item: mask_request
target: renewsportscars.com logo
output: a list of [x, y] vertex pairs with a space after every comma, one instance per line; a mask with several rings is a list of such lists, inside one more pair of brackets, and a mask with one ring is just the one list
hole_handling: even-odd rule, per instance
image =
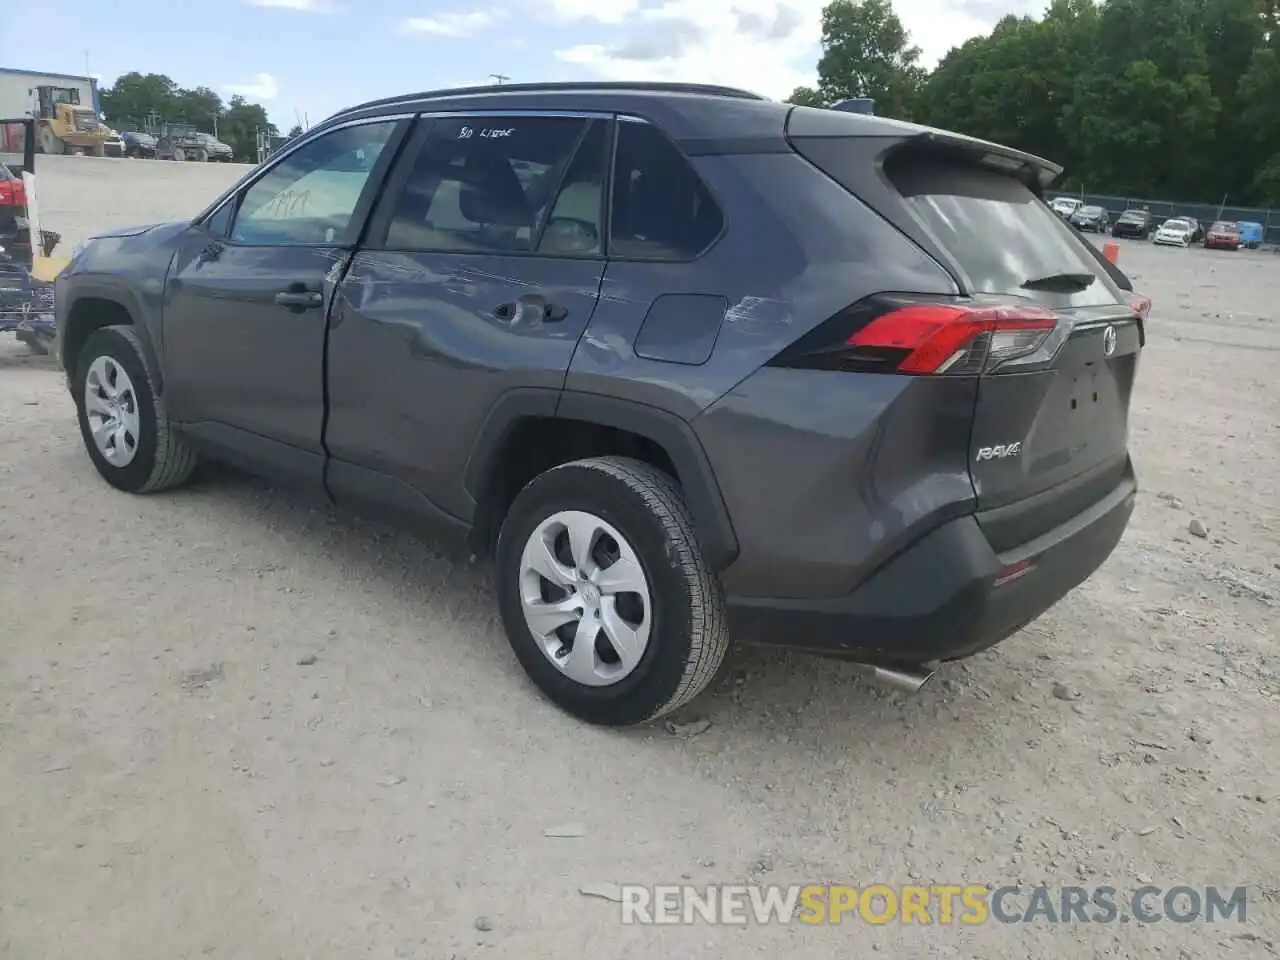
[[624, 885], [619, 888], [623, 924], [782, 924], [798, 922], [811, 925], [838, 924], [845, 922], [959, 925], [1045, 923], [1176, 923], [1246, 921], [1248, 892], [1245, 887], [1142, 886], [1124, 895], [1112, 886], [1082, 887], [951, 885], [865, 886], [816, 884], [788, 886], [711, 885], [703, 887], [688, 885]]

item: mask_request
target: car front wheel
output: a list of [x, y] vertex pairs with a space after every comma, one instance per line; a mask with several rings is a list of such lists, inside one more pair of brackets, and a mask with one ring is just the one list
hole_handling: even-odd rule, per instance
[[158, 492], [186, 482], [196, 465], [196, 455], [170, 427], [163, 398], [156, 394], [136, 330], [127, 326], [108, 326], [93, 332], [81, 350], [73, 376], [72, 391], [85, 448], [100, 475], [114, 487], [132, 493]]
[[528, 675], [547, 697], [572, 715], [595, 725], [626, 726], [654, 719], [689, 702], [709, 684], [725, 657], [729, 639], [722, 587], [702, 556], [689, 511], [673, 478], [647, 463], [620, 456], [579, 460], [550, 469], [529, 483], [512, 504], [499, 535], [496, 578], [500, 611], [512, 650]]

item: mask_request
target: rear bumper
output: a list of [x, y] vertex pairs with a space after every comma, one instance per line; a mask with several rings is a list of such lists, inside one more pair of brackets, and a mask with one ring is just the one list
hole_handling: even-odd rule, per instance
[[[1109, 557], [1123, 535], [1134, 507], [1136, 484], [1130, 465], [1119, 485], [1094, 505], [1034, 541], [997, 556], [983, 533], [979, 516], [962, 517], [934, 530], [891, 560], [853, 593], [839, 598], [792, 600], [730, 597], [730, 626], [735, 639], [821, 653], [877, 665], [908, 666], [964, 658], [994, 645], [1046, 611], [1090, 575]], [[1000, 583], [1003, 571], [1026, 560], [1033, 565], [1015, 578]]]

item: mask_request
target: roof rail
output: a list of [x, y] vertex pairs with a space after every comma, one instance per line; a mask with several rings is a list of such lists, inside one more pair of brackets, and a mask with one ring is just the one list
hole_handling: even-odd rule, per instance
[[768, 99], [747, 90], [725, 86], [668, 82], [597, 81], [586, 82], [513, 83], [450, 88], [418, 92], [373, 100], [343, 109], [328, 119], [333, 119], [363, 110], [386, 106], [464, 95], [487, 95], [496, 93], [626, 91], [665, 93], [682, 93], [756, 100]]

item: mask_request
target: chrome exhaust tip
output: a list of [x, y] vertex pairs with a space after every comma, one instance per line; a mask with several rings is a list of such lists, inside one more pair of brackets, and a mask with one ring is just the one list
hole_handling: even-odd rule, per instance
[[932, 679], [936, 672], [934, 669], [920, 670], [895, 669], [873, 665], [870, 670], [871, 679], [880, 685], [909, 694], [916, 694]]

